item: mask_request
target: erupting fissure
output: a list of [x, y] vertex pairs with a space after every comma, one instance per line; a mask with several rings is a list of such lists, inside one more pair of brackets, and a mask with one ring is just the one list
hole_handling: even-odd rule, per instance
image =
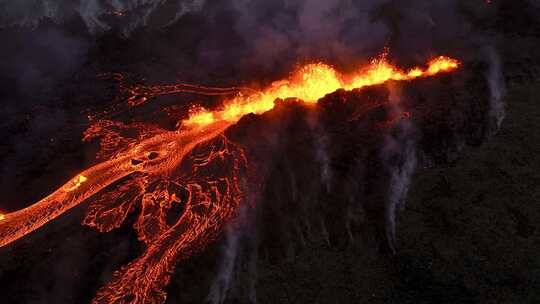
[[276, 99], [284, 99], [292, 96], [308, 103], [314, 103], [322, 97], [339, 89], [351, 90], [383, 83], [390, 80], [412, 80], [416, 78], [436, 75], [441, 72], [450, 71], [458, 68], [459, 64], [457, 60], [443, 56], [438, 57], [430, 61], [426, 69], [418, 67], [413, 68], [406, 72], [397, 68], [389, 63], [386, 58], [386, 54], [382, 54], [379, 58], [373, 59], [370, 65], [349, 75], [340, 74], [330, 66], [322, 63], [310, 64], [302, 67], [292, 74], [290, 78], [272, 83], [269, 88], [247, 95], [240, 94], [233, 99], [225, 102], [223, 109], [215, 111], [200, 109], [193, 112], [185, 122], [186, 125], [207, 125], [219, 120], [230, 121], [236, 121], [244, 115], [251, 113], [259, 114], [268, 111], [274, 107]]
[[[119, 144], [124, 138], [107, 132], [106, 127], [125, 128], [120, 123], [95, 121], [85, 134], [86, 139], [101, 135], [106, 142], [102, 148], [114, 150], [107, 159], [81, 172], [48, 196], [28, 207], [18, 211], [0, 215], [0, 247], [11, 243], [40, 227], [93, 196], [97, 197], [89, 207], [83, 223], [105, 233], [121, 225], [129, 213], [137, 209], [140, 213], [134, 225], [139, 237], [147, 246], [142, 255], [115, 273], [113, 279], [97, 293], [94, 303], [163, 303], [166, 297], [164, 289], [177, 262], [191, 255], [216, 237], [227, 220], [233, 217], [243, 197], [238, 177], [248, 164], [242, 149], [227, 139], [222, 133], [243, 116], [250, 113], [261, 114], [274, 108], [276, 99], [294, 97], [307, 103], [316, 103], [318, 99], [339, 89], [350, 90], [383, 83], [389, 80], [406, 81], [456, 70], [460, 64], [457, 60], [442, 56], [431, 60], [425, 68], [415, 68], [405, 71], [391, 65], [382, 55], [368, 66], [348, 75], [341, 74], [328, 65], [320, 63], [303, 66], [286, 79], [272, 83], [268, 88], [258, 91], [239, 88], [220, 89], [186, 84], [149, 87], [132, 90], [127, 102], [131, 107], [159, 95], [186, 92], [214, 95], [236, 95], [225, 100], [219, 109], [213, 110], [194, 108], [178, 130], [145, 129], [142, 135]], [[178, 204], [183, 204], [181, 215], [171, 223], [167, 215]]]

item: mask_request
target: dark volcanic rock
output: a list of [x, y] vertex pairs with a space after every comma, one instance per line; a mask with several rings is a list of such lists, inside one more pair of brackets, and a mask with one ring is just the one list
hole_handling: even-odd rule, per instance
[[359, 232], [374, 231], [384, 248], [393, 250], [395, 211], [401, 205], [410, 177], [418, 160], [421, 166], [453, 162], [465, 144], [480, 145], [490, 132], [489, 103], [489, 88], [481, 72], [463, 70], [453, 74], [407, 82], [394, 82], [349, 92], [341, 90], [328, 95], [315, 104], [306, 104], [293, 99], [280, 101], [275, 109], [261, 115], [247, 115], [226, 132], [228, 138], [244, 149], [249, 162], [248, 191], [256, 195], [258, 237], [263, 247], [290, 250], [313, 235], [320, 235], [339, 247], [345, 245]]

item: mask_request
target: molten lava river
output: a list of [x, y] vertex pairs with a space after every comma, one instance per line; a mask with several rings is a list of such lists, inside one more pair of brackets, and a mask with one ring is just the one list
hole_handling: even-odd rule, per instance
[[[459, 61], [446, 57], [439, 57], [432, 60], [424, 67], [402, 70], [392, 65], [382, 56], [351, 74], [343, 75], [324, 63], [307, 64], [294, 72], [286, 79], [275, 82], [261, 90], [241, 88], [216, 88], [187, 84], [155, 86], [135, 86], [130, 88], [126, 104], [135, 106], [158, 96], [186, 92], [198, 94], [222, 96], [222, 106], [212, 110], [194, 107], [187, 118], [179, 122], [177, 131], [167, 131], [140, 124], [126, 125], [110, 120], [94, 119], [85, 133], [84, 140], [101, 137], [101, 150], [98, 154], [99, 163], [82, 171], [62, 186], [41, 200], [19, 211], [0, 215], [0, 246], [6, 246], [48, 223], [67, 211], [93, 197], [93, 201], [88, 207], [83, 223], [104, 233], [118, 228], [131, 212], [139, 211], [134, 224], [138, 237], [146, 246], [141, 255], [114, 273], [113, 280], [97, 291], [93, 303], [163, 303], [166, 298], [165, 289], [177, 263], [195, 254], [217, 238], [227, 222], [234, 220], [245, 199], [248, 188], [258, 187], [258, 183], [247, 184], [244, 175], [253, 168], [243, 146], [226, 135], [226, 130], [238, 123], [241, 118], [249, 114], [260, 115], [273, 109], [284, 99], [293, 98], [316, 110], [319, 99], [340, 89], [348, 91], [381, 84], [388, 81], [407, 82], [457, 70], [460, 65]], [[113, 130], [130, 127], [135, 135], [128, 139], [121, 137]], [[172, 220], [168, 213], [176, 203], [182, 205], [182, 213]], [[375, 101], [366, 101], [366, 109], [377, 107]]]

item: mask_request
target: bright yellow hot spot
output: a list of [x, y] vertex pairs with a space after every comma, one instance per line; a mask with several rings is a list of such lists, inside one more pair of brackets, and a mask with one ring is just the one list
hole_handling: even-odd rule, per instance
[[373, 60], [367, 67], [359, 69], [350, 75], [342, 75], [330, 66], [322, 63], [309, 64], [300, 68], [287, 79], [274, 82], [267, 88], [256, 93], [248, 95], [239, 95], [232, 99], [226, 101], [221, 109], [214, 111], [202, 109], [193, 112], [184, 124], [190, 126], [204, 126], [219, 121], [228, 121], [233, 122], [238, 120], [243, 116], [250, 113], [260, 114], [272, 109], [276, 99], [281, 98], [295, 97], [308, 103], [313, 103], [324, 96], [341, 88], [347, 90], [380, 84], [390, 80], [411, 80], [416, 78], [432, 76], [442, 72], [452, 71], [459, 67], [459, 61], [448, 57], [440, 56], [430, 61], [426, 69], [415, 67], [406, 72], [390, 64], [384, 55]]
[[5, 215], [0, 213], [0, 221], [5, 219]]
[[441, 56], [429, 62], [429, 67], [427, 71], [425, 73], [429, 76], [437, 74], [437, 73], [455, 69], [459, 67], [459, 62], [450, 58], [445, 57]]
[[81, 186], [86, 180], [87, 182], [87, 177], [86, 177], [83, 175], [78, 175], [78, 176], [68, 183], [65, 187], [65, 191], [69, 192], [74, 190]]

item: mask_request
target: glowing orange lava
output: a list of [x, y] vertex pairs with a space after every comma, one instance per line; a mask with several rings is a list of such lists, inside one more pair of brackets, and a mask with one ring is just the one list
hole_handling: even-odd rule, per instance
[[459, 67], [459, 61], [448, 57], [440, 56], [430, 61], [426, 69], [415, 67], [406, 72], [388, 63], [385, 55], [373, 60], [367, 68], [362, 68], [349, 75], [342, 75], [330, 66], [323, 63], [310, 64], [300, 68], [287, 79], [274, 82], [266, 89], [246, 96], [241, 94], [232, 99], [225, 102], [222, 109], [215, 111], [201, 109], [194, 111], [184, 123], [189, 126], [203, 126], [218, 121], [229, 121], [234, 122], [243, 116], [250, 113], [260, 114], [273, 108], [276, 99], [281, 98], [295, 97], [308, 103], [313, 103], [328, 94], [340, 89], [350, 90], [380, 84], [390, 80], [406, 81], [421, 77], [433, 76], [439, 73], [455, 70]]

